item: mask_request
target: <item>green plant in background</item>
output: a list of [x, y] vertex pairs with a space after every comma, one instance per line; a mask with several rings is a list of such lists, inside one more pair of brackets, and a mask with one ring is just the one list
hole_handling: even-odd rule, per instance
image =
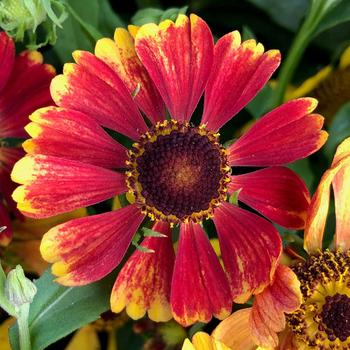
[[[9, 35], [14, 37], [16, 41], [23, 41], [26, 33], [28, 36], [27, 48], [31, 49], [35, 49], [48, 44], [54, 45], [57, 39], [56, 30], [56, 26], [61, 27], [68, 15], [62, 1], [56, 0], [3, 0], [0, 4], [0, 27], [4, 29]], [[39, 35], [43, 38], [38, 41], [38, 31], [40, 30], [44, 33]]]

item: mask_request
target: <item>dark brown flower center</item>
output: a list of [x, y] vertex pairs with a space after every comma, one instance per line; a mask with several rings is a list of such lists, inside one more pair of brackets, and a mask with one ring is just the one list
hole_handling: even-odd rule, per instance
[[204, 129], [181, 124], [172, 121], [160, 124], [148, 135], [144, 135], [140, 143], [136, 144], [131, 152], [128, 164], [130, 169], [128, 173], [128, 184], [141, 208], [152, 217], [176, 223], [190, 220], [198, 221], [210, 216], [213, 209], [223, 198], [226, 194], [226, 185], [228, 181], [228, 169], [225, 150], [218, 144], [217, 135]]
[[326, 327], [325, 331], [328, 335], [328, 338], [333, 341], [338, 337], [341, 341], [345, 341], [350, 335], [350, 298], [346, 295], [337, 293], [336, 295], [326, 297], [326, 302], [323, 307], [321, 315], [323, 323]]

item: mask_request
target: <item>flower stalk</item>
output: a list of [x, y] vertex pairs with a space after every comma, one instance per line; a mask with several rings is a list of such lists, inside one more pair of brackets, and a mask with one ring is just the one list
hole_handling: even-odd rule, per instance
[[295, 38], [287, 55], [286, 59], [282, 65], [278, 77], [278, 84], [274, 94], [273, 107], [280, 105], [284, 100], [285, 92], [303, 55], [308, 45], [314, 36], [321, 21], [324, 17], [338, 2], [337, 0], [311, 0], [310, 9], [307, 16]]

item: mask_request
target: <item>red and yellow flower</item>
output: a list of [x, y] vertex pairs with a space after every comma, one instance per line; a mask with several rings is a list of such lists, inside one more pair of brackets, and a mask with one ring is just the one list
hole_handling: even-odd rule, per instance
[[[233, 301], [244, 302], [253, 294], [259, 293], [272, 280], [282, 248], [280, 235], [268, 220], [226, 201], [227, 193], [239, 192], [238, 199], [266, 217], [285, 227], [304, 228], [309, 199], [308, 190], [300, 178], [283, 165], [305, 157], [318, 150], [325, 142], [328, 133], [322, 131], [323, 117], [312, 113], [317, 104], [315, 99], [304, 98], [291, 101], [266, 114], [248, 132], [226, 149], [220, 144], [218, 130], [245, 106], [263, 87], [280, 63], [280, 53], [276, 50], [267, 51], [253, 40], [242, 42], [237, 30], [220, 38], [215, 45], [209, 28], [205, 22], [195, 15], [180, 15], [175, 23], [169, 20], [140, 27], [116, 28], [114, 40], [106, 38], [97, 41], [94, 54], [82, 51], [73, 52], [76, 63], [65, 64], [63, 73], [52, 80], [51, 94], [58, 107], [41, 108], [30, 116], [32, 122], [25, 128], [33, 138], [23, 143], [28, 155], [17, 163], [12, 174], [13, 180], [21, 184], [12, 195], [24, 215], [40, 218], [91, 205], [127, 192], [135, 196], [135, 202], [117, 210], [67, 222], [52, 229], [44, 236], [41, 246], [42, 257], [53, 264], [52, 269], [59, 283], [72, 286], [86, 284], [100, 279], [110, 272], [121, 262], [135, 233], [145, 219], [156, 220], [152, 230], [160, 232], [164, 237], [147, 237], [141, 245], [155, 253], [147, 253], [136, 250], [120, 272], [111, 294], [111, 306], [114, 313], [125, 309], [131, 317], [137, 319], [147, 314], [155, 321], [167, 321], [172, 317], [185, 326], [197, 321], [208, 322], [213, 315], [221, 320], [230, 314]], [[218, 233], [224, 269], [221, 265], [201, 224], [205, 219], [212, 219]], [[199, 125], [190, 124], [191, 117], [204, 92], [204, 110]], [[235, 170], [243, 166], [264, 168], [247, 174], [231, 175], [231, 167]], [[129, 148], [115, 141], [110, 135], [122, 134], [135, 143]], [[179, 239], [176, 256], [172, 245], [172, 231], [179, 227]]]
[[[285, 273], [280, 275], [286, 283], [278, 283], [276, 288], [267, 287], [261, 295], [256, 296], [252, 308], [238, 311], [222, 322], [214, 332], [214, 337], [237, 350], [256, 349], [258, 344], [272, 349], [291, 350], [333, 349], [337, 350], [348, 349], [350, 344], [350, 242], [350, 137], [342, 142], [338, 148], [331, 166], [324, 174], [310, 205], [305, 232], [305, 249], [309, 254], [308, 260], [300, 260], [292, 266], [294, 277], [288, 283]], [[329, 206], [331, 185], [334, 193], [336, 216], [336, 230], [334, 238], [334, 250], [322, 250], [323, 237]], [[292, 310], [285, 309], [282, 318], [275, 314], [276, 307], [281, 301], [285, 303], [297, 300], [298, 285], [300, 286], [302, 301], [299, 307]], [[276, 289], [277, 293], [271, 293], [271, 289]], [[293, 285], [295, 292], [291, 293]]]
[[16, 203], [12, 200], [11, 195], [16, 186], [11, 180], [10, 175], [13, 165], [25, 154], [20, 146], [21, 140], [27, 136], [23, 128], [28, 122], [28, 115], [38, 108], [52, 104], [49, 88], [50, 82], [55, 73], [54, 69], [51, 65], [43, 64], [43, 56], [38, 51], [25, 51], [15, 57], [15, 49], [13, 41], [5, 32], [0, 32], [0, 226], [6, 226], [6, 228], [0, 235], [0, 245], [7, 245], [10, 241], [12, 236], [12, 232], [10, 215], [20, 218], [21, 214], [16, 208]]

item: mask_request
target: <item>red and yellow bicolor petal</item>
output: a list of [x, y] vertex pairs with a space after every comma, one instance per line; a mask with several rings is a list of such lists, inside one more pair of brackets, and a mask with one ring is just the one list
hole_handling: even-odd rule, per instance
[[288, 266], [278, 265], [275, 273], [273, 282], [269, 286], [265, 288], [263, 292], [255, 296], [249, 320], [252, 334], [256, 344], [266, 347], [275, 347], [279, 344], [278, 337], [278, 333], [284, 330], [286, 325], [285, 318], [285, 313], [289, 313], [293, 312], [299, 308], [302, 301], [302, 295], [300, 289], [300, 283], [297, 277]]
[[55, 71], [53, 67], [43, 63], [43, 57], [38, 51], [26, 51], [15, 57], [13, 68], [7, 83], [0, 96], [0, 108], [1, 112], [0, 123], [0, 129], [1, 137], [15, 137], [22, 138], [27, 136], [24, 130], [24, 126], [28, 123], [28, 115], [38, 108], [53, 104], [50, 94], [49, 87], [51, 80], [55, 76]]
[[59, 277], [55, 280], [60, 284], [71, 286], [84, 285], [98, 280], [102, 278], [112, 271], [120, 262], [124, 256], [133, 236], [145, 217], [135, 205], [129, 205], [119, 210], [97, 215], [72, 220], [66, 223], [57, 226], [48, 231], [43, 237], [40, 248], [41, 254], [46, 261], [53, 263], [52, 268], [52, 273]]
[[346, 138], [338, 147], [331, 167], [323, 175], [311, 202], [306, 223], [304, 238], [304, 248], [310, 254], [314, 253], [321, 249], [322, 251], [322, 242], [329, 208], [330, 194], [330, 188], [333, 184], [333, 189], [335, 202], [336, 218], [336, 228], [335, 243], [336, 247], [346, 250], [350, 248], [350, 232], [349, 234], [350, 220], [349, 216], [350, 200], [349, 194], [350, 188], [350, 138]]
[[268, 221], [254, 214], [229, 203], [225, 202], [215, 209], [213, 218], [218, 234], [222, 257], [229, 280], [231, 288], [232, 298], [239, 303], [243, 303], [247, 301], [252, 294], [260, 293], [271, 282], [274, 275], [278, 260], [282, 252], [282, 244], [280, 236], [275, 227]]
[[106, 64], [91, 53], [82, 51], [78, 51], [74, 53], [74, 58], [78, 64], [69, 63], [64, 65], [63, 75], [59, 75], [52, 80], [51, 87], [51, 94], [53, 99], [57, 105], [63, 107], [81, 112], [93, 118], [102, 125], [125, 135], [133, 139], [137, 140], [139, 136], [147, 131], [147, 127], [130, 93], [122, 81], [115, 72]]
[[[153, 123], [164, 120], [166, 115], [165, 106], [163, 101], [160, 95], [144, 67], [136, 54], [134, 43], [134, 39], [130, 32], [123, 28], [116, 28], [114, 36], [114, 40], [108, 38], [104, 38], [97, 41], [95, 48], [95, 55], [102, 60], [112, 68], [124, 82], [130, 93], [136, 93], [134, 100], [138, 106]], [[128, 26], [131, 33], [134, 26]]]
[[0, 58], [1, 56], [0, 65], [0, 91], [3, 91], [2, 90], [6, 84], [12, 71], [13, 66], [15, 57], [15, 48], [13, 40], [4, 32], [0, 32]]
[[119, 173], [99, 167], [79, 162], [51, 156], [39, 155], [28, 155], [17, 162], [13, 169], [11, 176], [13, 181], [23, 185], [17, 188], [12, 195], [17, 204], [18, 209], [27, 216], [38, 218], [44, 218], [101, 202], [116, 195], [127, 191], [124, 174]]
[[308, 208], [311, 200], [307, 187], [301, 178], [290, 169], [283, 167], [272, 167], [241, 175], [232, 176], [229, 185], [229, 194], [239, 190], [238, 199], [256, 210], [266, 217], [282, 226], [290, 228], [299, 229], [304, 228]]
[[28, 124], [25, 128], [28, 133], [32, 138], [23, 142], [23, 147], [28, 154], [40, 154], [59, 157], [78, 161], [107, 168], [117, 168], [125, 167], [125, 162], [127, 158], [126, 149], [110, 137], [95, 120], [80, 112], [59, 107], [46, 107], [36, 111], [29, 117], [32, 122]]
[[173, 276], [171, 294], [171, 305], [173, 314], [176, 321], [184, 326], [188, 326], [196, 322], [209, 322], [213, 316], [220, 319], [227, 317], [231, 312], [232, 305], [229, 285], [227, 279], [218, 259], [202, 227], [198, 224], [189, 223], [180, 225], [180, 237], [177, 252]]
[[236, 350], [255, 350], [257, 346], [252, 336], [251, 331], [249, 320], [251, 311], [251, 308], [247, 308], [236, 311], [231, 315], [227, 318], [221, 322], [219, 324], [212, 333], [212, 337], [222, 342], [231, 349]]
[[162, 234], [166, 237], [146, 237], [142, 243], [141, 246], [151, 251], [145, 252], [136, 249], [133, 254], [128, 260], [121, 270], [114, 285], [111, 296], [111, 311], [118, 313], [125, 308], [128, 315], [133, 319], [141, 319], [147, 312], [150, 319], [157, 322], [164, 322], [169, 321], [172, 317], [170, 306], [170, 297], [171, 281], [175, 257], [174, 251], [171, 238], [171, 230], [168, 223], [158, 222], [151, 229]]
[[217, 130], [227, 122], [243, 108], [263, 87], [280, 64], [280, 54], [278, 50], [272, 50], [265, 52], [262, 44], [258, 43], [254, 40], [248, 40], [241, 43], [241, 38], [238, 30], [225, 35], [219, 39], [215, 46], [214, 62], [209, 80], [205, 89], [204, 112], [203, 111], [202, 123], [212, 130]]
[[288, 102], [268, 113], [256, 122], [245, 134], [229, 147], [229, 152], [228, 159], [231, 166], [270, 166], [287, 164], [296, 160], [304, 158], [320, 149], [327, 140], [328, 134], [322, 129], [324, 118], [316, 114], [309, 114], [317, 107], [317, 100], [310, 98], [302, 98], [294, 100]]
[[172, 118], [181, 121], [188, 121], [197, 105], [207, 83], [213, 60], [213, 38], [209, 28], [205, 22], [196, 15], [192, 14], [188, 17], [180, 14], [175, 23], [170, 20], [165, 20], [158, 25], [154, 24], [148, 24], [141, 26], [136, 35], [135, 44], [137, 54], [145, 67], [160, 93], [169, 111]]
[[202, 332], [198, 332], [194, 334], [192, 338], [192, 342], [188, 339], [185, 340], [183, 345], [182, 350], [229, 350], [231, 349], [221, 342], [215, 339], [206, 333]]

